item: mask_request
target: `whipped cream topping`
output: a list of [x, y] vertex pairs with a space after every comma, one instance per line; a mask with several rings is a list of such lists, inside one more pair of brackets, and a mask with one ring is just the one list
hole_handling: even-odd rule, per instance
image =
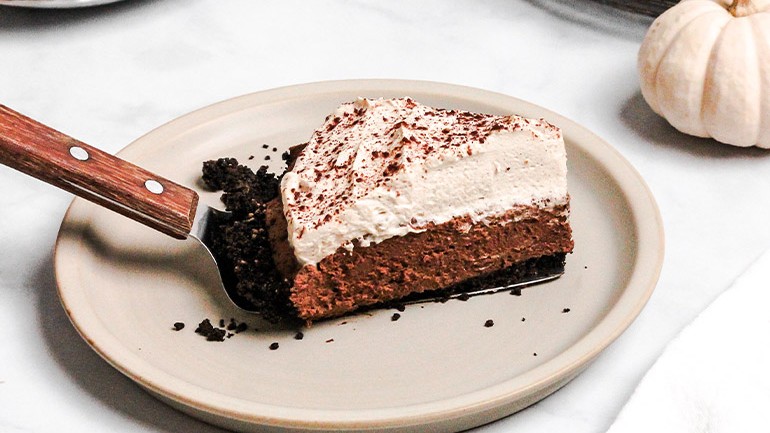
[[351, 250], [356, 244], [365, 247], [392, 237], [423, 231], [431, 224], [441, 224], [458, 217], [470, 217], [472, 221], [485, 223], [517, 206], [555, 206], [567, 203], [566, 156], [561, 131], [545, 121], [513, 116], [498, 116], [428, 107], [409, 98], [389, 99], [360, 99], [339, 107], [312, 136], [291, 170], [284, 175], [280, 188], [288, 229], [289, 241], [300, 265], [315, 264], [341, 247]]

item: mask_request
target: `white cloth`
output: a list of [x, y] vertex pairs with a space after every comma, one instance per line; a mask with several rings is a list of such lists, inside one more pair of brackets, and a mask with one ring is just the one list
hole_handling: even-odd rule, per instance
[[631, 433], [642, 432], [689, 433], [693, 432], [724, 433], [770, 432], [770, 249], [752, 264], [747, 271], [734, 282], [733, 286], [720, 296], [671, 342], [641, 382], [608, 433]]

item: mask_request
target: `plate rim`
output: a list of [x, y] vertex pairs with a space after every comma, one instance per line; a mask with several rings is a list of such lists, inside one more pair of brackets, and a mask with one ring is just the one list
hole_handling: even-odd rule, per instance
[[[512, 96], [467, 86], [429, 81], [382, 79], [359, 79], [314, 82], [287, 86], [245, 94], [208, 105], [176, 118], [144, 134], [119, 151], [118, 155], [125, 157], [148, 140], [159, 140], [196, 127], [207, 119], [217, 118], [246, 108], [313, 95], [347, 91], [374, 92], [430, 93], [438, 96], [502, 106], [514, 104], [541, 115], [561, 127], [566, 137], [579, 146], [606, 169], [626, 197], [630, 212], [629, 220], [634, 223], [638, 254], [627, 282], [610, 311], [588, 332], [564, 351], [526, 373], [540, 378], [523, 387], [515, 387], [516, 377], [486, 388], [435, 402], [381, 409], [335, 410], [331, 418], [329, 410], [289, 408], [253, 402], [244, 405], [242, 400], [197, 387], [151, 366], [135, 355], [127, 353], [119, 360], [115, 359], [115, 343], [119, 353], [121, 343], [110, 335], [98, 340], [88, 333], [88, 317], [75, 317], [62, 273], [62, 235], [77, 198], [68, 207], [54, 247], [54, 270], [59, 298], [70, 321], [87, 344], [113, 367], [149, 391], [198, 413], [228, 420], [282, 429], [331, 429], [342, 430], [368, 428], [384, 429], [405, 428], [480, 416], [552, 387], [558, 388], [576, 375], [622, 334], [641, 312], [655, 288], [663, 266], [665, 239], [662, 218], [652, 193], [641, 175], [614, 147], [580, 124], [550, 110]], [[472, 424], [476, 425], [497, 419], [500, 415]], [[245, 407], [262, 409], [259, 414]], [[570, 362], [558, 362], [566, 357]]]
[[71, 9], [84, 7], [99, 6], [118, 2], [123, 0], [0, 0], [0, 6], [5, 6], [21, 8], [46, 9]]

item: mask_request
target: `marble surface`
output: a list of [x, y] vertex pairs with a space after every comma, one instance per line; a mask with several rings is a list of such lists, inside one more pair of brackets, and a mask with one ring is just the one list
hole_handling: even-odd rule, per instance
[[[537, 103], [578, 121], [613, 144], [640, 171], [658, 200], [667, 233], [667, 256], [658, 288], [638, 320], [585, 372], [556, 394], [517, 414], [478, 429], [482, 432], [605, 432], [645, 372], [674, 335], [737, 277], [770, 243], [770, 175], [770, 153], [754, 149], [739, 149], [679, 134], [651, 112], [640, 96], [635, 64], [637, 50], [650, 20], [593, 5], [589, 0], [324, 1], [184, 0], [130, 0], [96, 8], [61, 10], [32, 10], [0, 7], [0, 102], [105, 150], [115, 152], [149, 130], [191, 110], [230, 97], [283, 85], [330, 79], [361, 78], [398, 78], [443, 81], [498, 91]], [[0, 165], [0, 432], [110, 431], [115, 432], [217, 432], [222, 431], [166, 407], [106, 364], [82, 341], [68, 321], [56, 297], [52, 265], [52, 250], [57, 230], [71, 196]]]

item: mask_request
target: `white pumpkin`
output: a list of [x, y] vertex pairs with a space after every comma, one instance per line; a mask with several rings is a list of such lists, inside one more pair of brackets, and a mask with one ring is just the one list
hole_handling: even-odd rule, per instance
[[699, 137], [712, 137], [721, 142], [743, 147], [754, 146], [770, 148], [770, 0], [684, 0], [664, 13], [654, 21], [646, 36], [639, 53], [638, 62], [642, 94], [653, 110], [682, 132]]

